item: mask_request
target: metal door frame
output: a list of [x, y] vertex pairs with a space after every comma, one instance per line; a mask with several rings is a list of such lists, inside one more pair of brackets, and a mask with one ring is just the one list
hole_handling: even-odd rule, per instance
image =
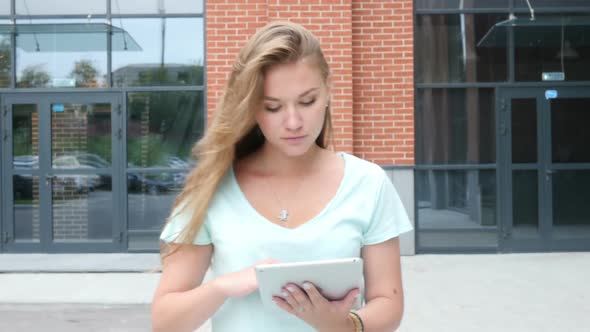
[[[554, 167], [552, 159], [550, 99], [546, 98], [546, 91], [553, 90], [557, 93], [556, 99], [590, 97], [590, 87], [575, 87], [539, 88], [527, 87], [525, 88], [497, 88], [496, 93], [497, 117], [496, 124], [498, 129], [497, 140], [497, 150], [498, 170], [497, 174], [498, 192], [497, 204], [499, 208], [498, 220], [499, 230], [499, 249], [503, 252], [533, 252], [590, 250], [590, 241], [584, 239], [576, 240], [556, 240], [552, 238], [553, 220], [553, 189], [552, 174], [557, 170], [590, 169], [590, 164], [577, 164]], [[536, 100], [537, 128], [537, 141], [538, 157], [536, 168], [538, 177], [539, 227], [540, 237], [534, 240], [514, 239], [512, 235], [513, 222], [512, 207], [513, 197], [512, 184], [512, 170], [521, 168], [512, 164], [511, 99], [528, 98]], [[529, 169], [528, 166], [521, 169]]]
[[[15, 242], [13, 224], [13, 195], [4, 194], [1, 201], [2, 211], [2, 219], [1, 228], [3, 252], [42, 252], [46, 253], [57, 252], [120, 252], [126, 248], [126, 238], [123, 234], [125, 229], [124, 200], [123, 194], [124, 188], [123, 174], [124, 170], [123, 139], [124, 120], [120, 93], [110, 92], [98, 92], [68, 93], [51, 92], [47, 93], [16, 93], [2, 94], [2, 132], [2, 179], [12, 178], [14, 172], [12, 165], [12, 108], [14, 104], [36, 104], [38, 113], [39, 169], [31, 172], [39, 177], [39, 197], [40, 235], [39, 242]], [[51, 119], [50, 104], [67, 104], [70, 103], [111, 103], [111, 139], [112, 159], [110, 171], [112, 178], [113, 217], [112, 224], [113, 236], [111, 241], [98, 242], [86, 241], [67, 243], [54, 243], [52, 237], [52, 192], [50, 187], [42, 184], [46, 175], [72, 174], [69, 170], [60, 171], [52, 169], [51, 160]], [[13, 193], [13, 181], [2, 181], [2, 192]], [[85, 173], [78, 170], [74, 173]]]

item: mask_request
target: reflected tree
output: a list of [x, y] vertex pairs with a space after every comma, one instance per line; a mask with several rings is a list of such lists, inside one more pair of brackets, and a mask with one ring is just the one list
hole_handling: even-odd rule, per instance
[[50, 74], [43, 68], [43, 65], [33, 65], [27, 67], [23, 69], [20, 79], [17, 85], [19, 87], [25, 88], [40, 87], [46, 87], [49, 82], [50, 82], [51, 78]]
[[75, 79], [76, 87], [97, 87], [97, 78], [99, 73], [94, 65], [91, 60], [80, 60], [75, 62], [74, 68], [70, 73], [69, 77]]
[[11, 50], [9, 41], [6, 37], [0, 40], [0, 87], [10, 87], [11, 65], [11, 53], [10, 55]]

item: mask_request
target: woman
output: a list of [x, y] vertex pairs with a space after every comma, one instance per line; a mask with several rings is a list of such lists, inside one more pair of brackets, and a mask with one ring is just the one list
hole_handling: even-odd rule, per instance
[[[191, 173], [161, 236], [163, 242], [163, 273], [153, 301], [152, 312], [154, 331], [192, 331], [211, 317], [213, 331], [360, 331], [391, 331], [396, 329], [402, 317], [403, 304], [398, 235], [411, 229], [407, 215], [391, 182], [379, 166], [345, 153], [335, 153], [327, 148], [331, 136], [329, 68], [316, 38], [301, 26], [290, 23], [273, 23], [259, 30], [241, 51], [229, 77], [228, 84], [212, 124], [194, 150], [198, 165]], [[340, 301], [327, 301], [313, 285], [285, 285], [283, 296], [274, 298], [282, 316], [270, 312], [261, 305], [254, 270], [255, 265], [274, 261], [291, 262], [362, 256], [364, 260], [365, 306], [353, 314], [350, 309], [356, 296], [361, 296], [356, 288]], [[208, 281], [202, 281], [209, 266], [214, 276]]]

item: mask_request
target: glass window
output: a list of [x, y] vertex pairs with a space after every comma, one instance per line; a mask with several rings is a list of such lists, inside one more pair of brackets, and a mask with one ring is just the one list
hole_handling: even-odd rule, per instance
[[168, 172], [148, 173], [128, 171], [127, 176], [129, 230], [161, 230], [175, 200], [184, 183], [186, 172]]
[[62, 174], [54, 176], [51, 183], [52, 197], [52, 226], [53, 242], [65, 242], [97, 240], [113, 240], [113, 225], [112, 221], [114, 217], [112, 183], [110, 175], [104, 175], [108, 180], [103, 182], [98, 174]]
[[519, 99], [511, 99], [511, 111], [512, 163], [536, 163], [538, 159], [537, 148], [537, 111], [535, 98]]
[[[560, 1], [552, 0], [529, 0], [529, 4], [530, 3], [533, 9], [546, 8], [556, 7], [565, 8], [581, 7], [590, 8], [590, 3], [586, 0], [571, 0], [563, 1], [565, 0]], [[515, 8], [529, 8], [526, 0], [515, 0]]]
[[111, 11], [113, 15], [122, 14], [198, 14], [203, 13], [203, 0], [168, 0], [164, 1], [160, 0], [144, 0], [140, 2], [132, 0], [111, 0]]
[[13, 167], [16, 169], [39, 169], [39, 133], [38, 122], [39, 118], [36, 104], [17, 104], [13, 106], [12, 130], [13, 144]]
[[417, 164], [482, 164], [495, 162], [495, 144], [494, 89], [421, 89], [417, 90], [416, 117], [416, 132]]
[[[0, 34], [0, 88], [5, 88], [10, 87], [11, 81], [11, 72], [12, 68], [11, 55], [11, 36], [8, 34]], [[0, 24], [4, 24], [8, 22], [0, 20]]]
[[415, 36], [416, 78], [416, 83], [451, 82], [476, 82], [507, 81], [507, 59], [506, 44], [498, 45], [478, 46], [479, 42], [493, 25], [506, 19], [506, 14], [456, 14], [438, 15], [417, 15]]
[[423, 247], [463, 247], [467, 246], [480, 247], [497, 246], [496, 199], [496, 172], [491, 170], [428, 170], [416, 172], [416, 197], [418, 217], [419, 237], [419, 245]]
[[590, 130], [587, 129], [590, 122], [590, 98], [573, 98], [569, 99], [561, 98], [551, 100], [551, 131], [552, 159], [554, 163], [590, 163], [590, 148], [588, 144], [590, 141]]
[[82, 20], [36, 20], [31, 24], [27, 21], [18, 22], [16, 45], [17, 49], [17, 87], [26, 88], [57, 87], [74, 87], [95, 88], [106, 87], [107, 59], [107, 34], [106, 25], [102, 23], [87, 24]]
[[0, 15], [10, 15], [11, 13], [11, 0], [0, 0]]
[[590, 40], [588, 36], [590, 32], [590, 16], [580, 16], [570, 15], [568, 16], [538, 16], [535, 24], [529, 23], [528, 16], [520, 19], [523, 24], [514, 28], [515, 40], [515, 77], [517, 81], [540, 81], [545, 80], [544, 73], [563, 73], [565, 81], [575, 81], [590, 80]]
[[437, 0], [415, 0], [415, 8], [419, 10], [420, 9], [472, 9], [476, 8], [480, 9], [483, 8], [490, 9], [488, 8], [508, 9], [509, 4], [507, 0], [487, 0], [483, 1], [479, 0], [443, 0], [445, 1]]
[[202, 136], [206, 114], [203, 103], [203, 91], [180, 91], [178, 92], [149, 92], [129, 93], [128, 100], [127, 138], [128, 163], [130, 168], [162, 167], [182, 169], [187, 169], [191, 167], [191, 149], [195, 142]]
[[13, 195], [14, 203], [13, 214], [14, 222], [13, 226], [16, 241], [31, 241], [38, 242], [40, 237], [39, 184], [39, 177], [29, 174], [17, 174], [13, 176]]
[[113, 24], [117, 27], [128, 32], [140, 48], [139, 50], [127, 50], [125, 38], [120, 38], [113, 40], [112, 73], [113, 85], [118, 87], [125, 86], [181, 85], [203, 85], [204, 43], [203, 18], [151, 18], [149, 19], [113, 19]]
[[560, 170], [553, 175], [553, 221], [554, 237], [558, 238], [571, 240], [577, 238], [590, 238], [590, 208], [588, 204], [588, 197], [590, 197], [590, 170]]
[[106, 15], [106, 0], [86, 0], [82, 1], [60, 0], [54, 0], [50, 1], [42, 0], [16, 0], [16, 15], [73, 15], [77, 14], [88, 15]]

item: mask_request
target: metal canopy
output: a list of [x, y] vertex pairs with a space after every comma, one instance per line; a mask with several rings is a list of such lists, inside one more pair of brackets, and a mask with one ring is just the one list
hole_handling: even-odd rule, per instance
[[112, 51], [142, 51], [142, 49], [133, 38], [123, 29], [103, 23], [61, 23], [59, 24], [22, 24], [10, 25], [8, 24], [0, 25], [0, 34], [5, 34], [16, 33], [16, 46], [21, 49], [27, 52], [82, 52], [107, 51], [107, 37], [108, 33], [112, 33]]
[[508, 34], [511, 28], [514, 33], [514, 43], [516, 47], [536, 47], [559, 48], [562, 44], [562, 35], [564, 40], [568, 40], [571, 45], [576, 46], [586, 46], [590, 45], [590, 16], [539, 16], [534, 19], [527, 17], [515, 17], [495, 24], [477, 44], [478, 47], [507, 47]]

